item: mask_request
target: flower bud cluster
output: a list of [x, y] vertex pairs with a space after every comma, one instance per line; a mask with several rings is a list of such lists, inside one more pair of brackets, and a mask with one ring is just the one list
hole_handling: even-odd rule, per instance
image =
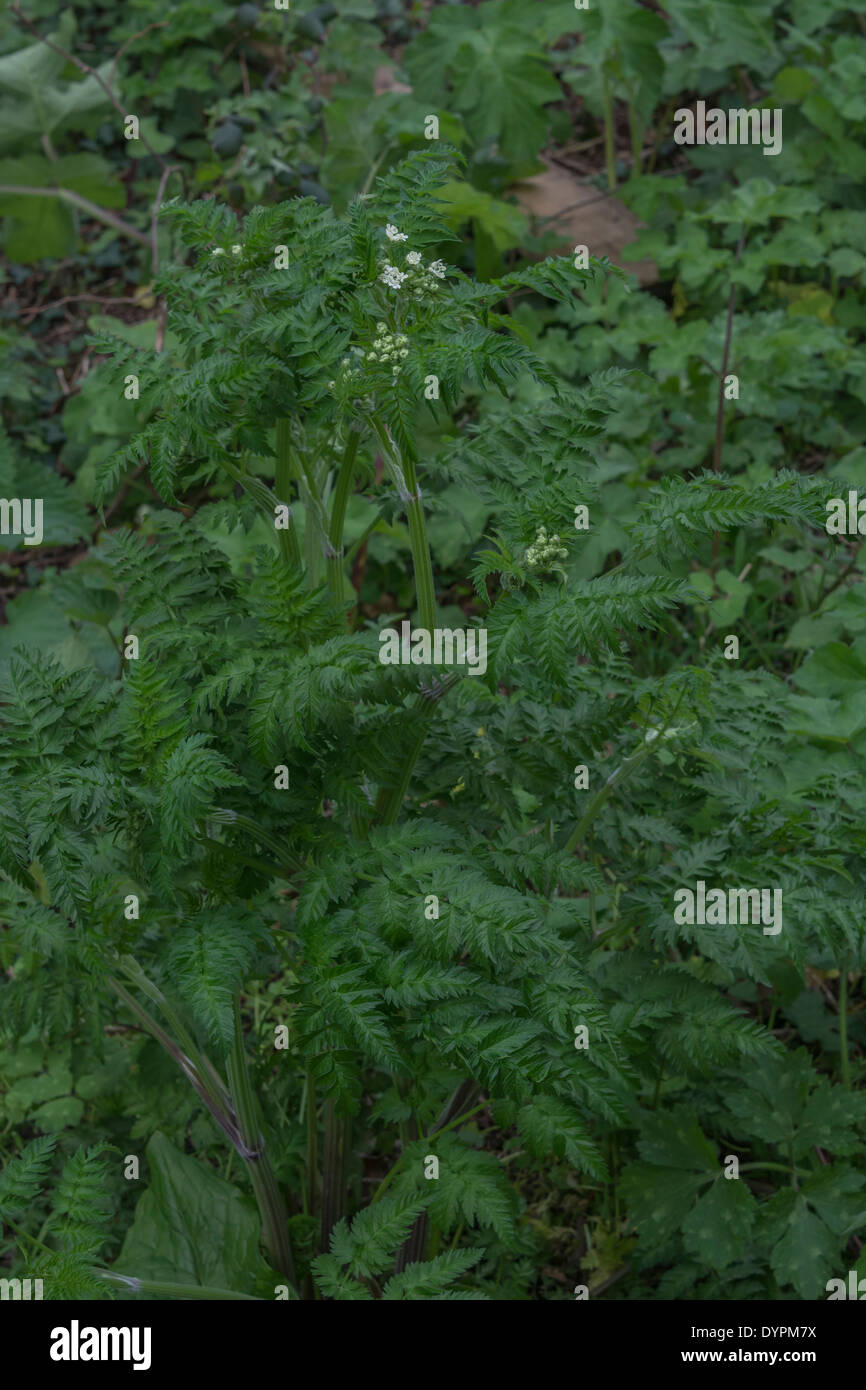
[[372, 345], [372, 349], [366, 353], [365, 360], [369, 363], [390, 364], [395, 377], [400, 373], [402, 362], [408, 355], [408, 339], [406, 335], [397, 333], [393, 334], [388, 332], [387, 325], [380, 321], [377, 325], [377, 336]]
[[358, 397], [357, 405], [373, 405], [373, 396], [364, 396], [365, 379], [364, 361], [365, 355], [363, 349], [356, 346], [340, 361], [338, 379], [329, 381], [328, 389], [331, 393], [349, 395]]

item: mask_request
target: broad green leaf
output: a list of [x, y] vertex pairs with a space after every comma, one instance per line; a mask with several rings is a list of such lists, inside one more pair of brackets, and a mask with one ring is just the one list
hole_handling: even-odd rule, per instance
[[31, 1112], [29, 1118], [39, 1130], [49, 1133], [78, 1125], [84, 1113], [84, 1103], [73, 1096], [62, 1096], [48, 1101]]
[[519, 244], [526, 231], [526, 220], [524, 214], [515, 206], [474, 187], [468, 183], [454, 180], [444, 185], [437, 191], [437, 196], [443, 202], [445, 215], [455, 231], [471, 220], [482, 228], [498, 251], [508, 250]]
[[622, 1193], [631, 1221], [650, 1245], [661, 1244], [668, 1240], [680, 1230], [683, 1220], [695, 1198], [708, 1181], [708, 1174], [691, 1172], [680, 1168], [671, 1168], [638, 1161], [627, 1166], [622, 1174]]
[[183, 1155], [163, 1134], [156, 1132], [148, 1144], [146, 1154], [151, 1184], [138, 1200], [133, 1221], [114, 1267], [122, 1274], [156, 1281], [197, 1285], [252, 1292], [258, 1266], [259, 1219], [253, 1201], [212, 1171], [205, 1162]]
[[758, 1204], [744, 1181], [720, 1175], [688, 1213], [682, 1225], [686, 1247], [703, 1264], [712, 1269], [721, 1269], [741, 1257], [750, 1236]]
[[545, 139], [548, 122], [544, 107], [560, 97], [560, 88], [549, 69], [546, 54], [527, 31], [526, 21], [532, 17], [523, 7], [517, 24], [502, 0], [487, 0], [476, 8], [458, 6], [434, 8], [428, 28], [409, 45], [403, 58], [416, 96], [430, 103], [434, 111], [440, 106], [461, 113], [474, 142], [495, 141], [503, 157], [520, 162], [534, 159]]
[[818, 697], [830, 697], [841, 696], [863, 685], [866, 679], [866, 639], [860, 639], [852, 649], [841, 642], [829, 642], [810, 655], [795, 675], [795, 683], [808, 693]]
[[666, 1112], [650, 1113], [641, 1117], [641, 1135], [638, 1145], [642, 1158], [652, 1163], [715, 1175], [719, 1170], [719, 1160], [714, 1146], [705, 1138], [692, 1111], [685, 1107], [676, 1107]]
[[[22, 148], [33, 142], [35, 132], [49, 135], [64, 123], [72, 123], [109, 104], [108, 95], [95, 77], [88, 75], [76, 81], [60, 80], [60, 74], [66, 66], [65, 58], [39, 40], [0, 57], [0, 92], [4, 93], [0, 105], [0, 149]], [[74, 13], [70, 8], [61, 15], [59, 28], [48, 36], [60, 47], [68, 50], [74, 46], [75, 22]], [[112, 75], [112, 62], [107, 62], [98, 69], [100, 77], [107, 83]]]
[[773, 1271], [781, 1285], [793, 1285], [803, 1299], [817, 1299], [824, 1294], [827, 1279], [833, 1275], [838, 1264], [839, 1241], [815, 1213], [811, 1211], [804, 1196], [786, 1192], [783, 1196], [787, 1207], [783, 1221], [783, 1234], [774, 1246], [771, 1257]]
[[803, 1182], [802, 1189], [809, 1202], [830, 1230], [840, 1235], [854, 1234], [863, 1229], [866, 1222], [866, 1178], [852, 1169], [838, 1163], [826, 1165]]

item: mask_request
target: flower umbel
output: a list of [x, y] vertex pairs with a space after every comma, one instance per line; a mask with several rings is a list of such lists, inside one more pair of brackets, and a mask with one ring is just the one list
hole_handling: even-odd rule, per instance
[[402, 360], [408, 356], [408, 338], [403, 334], [394, 334], [388, 333], [385, 324], [380, 324], [376, 326], [380, 334], [373, 343], [372, 350], [367, 352], [365, 360], [371, 363], [390, 364], [395, 377], [400, 374]]
[[406, 277], [406, 273], [385, 261], [380, 276], [380, 281], [390, 287], [396, 289], [400, 289]]

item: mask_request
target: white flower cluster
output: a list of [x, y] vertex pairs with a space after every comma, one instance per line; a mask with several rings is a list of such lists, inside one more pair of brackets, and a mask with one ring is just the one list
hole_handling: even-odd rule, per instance
[[527, 549], [524, 555], [524, 563], [528, 569], [544, 571], [550, 569], [556, 560], [566, 558], [569, 553], [557, 533], [548, 539], [546, 528], [542, 526], [537, 529], [536, 539]]
[[371, 351], [367, 352], [365, 361], [385, 364], [390, 363], [395, 377], [400, 373], [402, 360], [408, 356], [408, 338], [403, 334], [392, 334], [388, 332], [385, 322], [378, 322], [377, 327], [378, 337], [374, 340]]
[[[238, 256], [242, 254], [242, 247], [240, 244], [236, 244], [231, 247], [231, 255]], [[218, 247], [212, 248], [211, 257], [225, 255], [225, 248]]]
[[[439, 282], [445, 278], [447, 267], [441, 259], [431, 262], [425, 269], [421, 254], [416, 251], [408, 251], [405, 256], [404, 268], [400, 268], [387, 259], [381, 259], [379, 267], [379, 281], [389, 288], [402, 291], [415, 300], [420, 300], [438, 289]], [[385, 229], [386, 236], [391, 243], [405, 242], [408, 238], [406, 234], [399, 231], [395, 225], [388, 223]]]
[[385, 284], [391, 288], [400, 289], [408, 275], [387, 262], [383, 263], [380, 276], [380, 280]]

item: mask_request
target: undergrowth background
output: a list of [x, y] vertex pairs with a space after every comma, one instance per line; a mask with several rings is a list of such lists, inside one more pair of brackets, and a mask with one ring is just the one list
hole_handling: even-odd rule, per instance
[[[576, 1284], [605, 1299], [814, 1298], [851, 1268], [866, 1274], [864, 943], [866, 610], [861, 539], [826, 534], [826, 498], [866, 488], [866, 22], [837, 0], [605, 0], [582, 13], [563, 0], [215, 7], [201, 0], [57, 7], [37, 0], [0, 18], [0, 237], [2, 249], [0, 494], [45, 499], [45, 543], [32, 549], [6, 536], [0, 569], [0, 1209], [3, 1274], [44, 1277], [47, 1297], [254, 1297], [572, 1299]], [[535, 217], [520, 190], [552, 166], [574, 176], [574, 199], [624, 204], [641, 224], [624, 264], [652, 264], [639, 281], [589, 245], [589, 268], [574, 265], [580, 222]], [[487, 675], [446, 682], [377, 663], [379, 627], [431, 615], [441, 627], [487, 627]], [[675, 926], [673, 891], [697, 882], [784, 889], [784, 928]], [[696, 103], [782, 108], [784, 148], [675, 146], [672, 112]], [[378, 271], [411, 250], [444, 272], [390, 291]], [[369, 359], [382, 320], [409, 344], [401, 374]], [[430, 546], [435, 594], [419, 585], [420, 525]], [[526, 559], [542, 529], [560, 538], [541, 565]], [[292, 531], [274, 532], [274, 502], [291, 503]]]

